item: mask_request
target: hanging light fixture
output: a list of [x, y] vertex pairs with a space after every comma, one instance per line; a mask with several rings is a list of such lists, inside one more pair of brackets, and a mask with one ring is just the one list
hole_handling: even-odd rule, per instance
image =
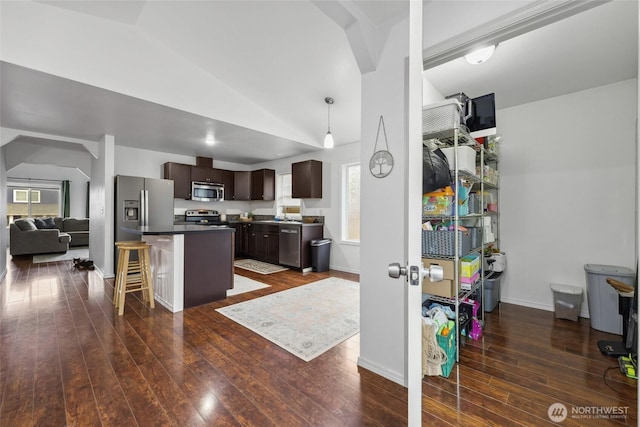
[[469, 64], [476, 65], [485, 62], [492, 57], [496, 47], [496, 45], [491, 45], [484, 48], [478, 49], [466, 55], [465, 54], [465, 59]]
[[325, 102], [328, 106], [328, 130], [326, 136], [325, 134], [324, 143], [324, 148], [333, 148], [334, 146], [334, 140], [330, 130], [330, 106], [335, 102], [333, 98], [329, 97], [325, 97]]

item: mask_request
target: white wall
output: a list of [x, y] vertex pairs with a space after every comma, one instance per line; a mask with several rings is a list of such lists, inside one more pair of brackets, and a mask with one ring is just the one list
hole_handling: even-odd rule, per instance
[[[500, 189], [501, 249], [507, 253], [507, 269], [501, 285], [501, 301], [552, 311], [552, 294], [549, 288], [549, 282], [585, 287], [584, 264], [590, 263], [625, 266], [635, 270], [635, 217], [636, 141], [635, 132], [637, 96], [636, 79], [497, 111], [498, 132], [503, 135], [500, 168]], [[586, 298], [582, 306], [582, 317], [588, 314]]]
[[[62, 180], [69, 180], [70, 196], [70, 217], [83, 218], [87, 216], [86, 208], [87, 186], [89, 179], [86, 175], [76, 168], [63, 167], [41, 164], [23, 164], [15, 167], [7, 172], [9, 182], [13, 182], [12, 178], [28, 178], [38, 180], [50, 180], [55, 182], [59, 187]], [[17, 179], [15, 183], [28, 183], [28, 181]], [[33, 181], [37, 184], [44, 181]]]
[[99, 273], [106, 277], [114, 277], [113, 235], [114, 209], [113, 197], [114, 185], [113, 179], [114, 173], [114, 137], [110, 135], [105, 135], [99, 145], [98, 158], [93, 160], [92, 165], [93, 176], [90, 191], [90, 254]]
[[[360, 162], [360, 142], [337, 146], [329, 150], [320, 150], [312, 153], [260, 164], [254, 165], [252, 169], [267, 168], [275, 169], [277, 175], [291, 172], [291, 163], [311, 159], [323, 161], [323, 197], [319, 199], [302, 199], [302, 214], [308, 216], [325, 216], [324, 237], [332, 239], [330, 254], [330, 269], [356, 273], [360, 273], [360, 245], [342, 242], [341, 237], [342, 176], [342, 165]], [[254, 202], [254, 210], [257, 206], [260, 213], [276, 214], [276, 202]], [[368, 158], [366, 163], [362, 161], [361, 168], [362, 176], [368, 173]], [[361, 206], [361, 221], [366, 216]]]
[[[6, 218], [7, 216], [7, 207], [5, 203], [1, 203], [0, 206], [0, 283], [2, 283], [7, 271], [7, 258], [5, 249], [8, 243], [7, 222]], [[7, 177], [3, 147], [0, 147], [0, 190], [2, 193], [6, 192]], [[5, 302], [0, 301], [0, 305]]]

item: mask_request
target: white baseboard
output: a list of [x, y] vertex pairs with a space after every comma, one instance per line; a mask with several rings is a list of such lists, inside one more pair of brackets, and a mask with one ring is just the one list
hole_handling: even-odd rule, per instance
[[331, 266], [330, 264], [329, 268], [332, 270], [340, 271], [343, 272], [356, 274], [360, 274], [360, 271], [358, 270], [341, 267]]
[[[502, 302], [521, 306], [549, 311], [554, 312], [554, 305], [537, 303], [513, 298], [507, 298], [501, 297], [500, 300]], [[586, 305], [587, 304], [583, 302], [581, 306], [581, 311], [578, 317], [590, 318]]]
[[103, 280], [106, 279], [110, 279], [115, 277], [115, 274], [106, 275], [102, 272], [100, 268], [96, 266], [95, 270], [94, 270]]
[[359, 357], [357, 362], [358, 366], [362, 367], [377, 374], [394, 382], [402, 386], [407, 387], [407, 385], [404, 376], [397, 373], [389, 370], [379, 365], [373, 363], [361, 357]]
[[171, 312], [174, 313], [176, 312], [173, 307], [174, 306], [156, 294], [154, 296], [156, 302], [158, 303], [167, 309]]
[[7, 270], [5, 267], [4, 272], [3, 270], [1, 274], [0, 272], [0, 284], [3, 281], [6, 276], [7, 272]]

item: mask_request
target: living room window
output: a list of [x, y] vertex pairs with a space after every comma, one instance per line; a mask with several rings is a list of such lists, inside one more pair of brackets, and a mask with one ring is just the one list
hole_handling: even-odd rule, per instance
[[342, 165], [342, 241], [356, 244], [360, 242], [360, 163], [352, 163]]
[[28, 217], [52, 217], [59, 216], [61, 211], [61, 195], [60, 188], [45, 184], [39, 185], [32, 185], [27, 186], [15, 184], [7, 184], [7, 223], [10, 224], [16, 219]]

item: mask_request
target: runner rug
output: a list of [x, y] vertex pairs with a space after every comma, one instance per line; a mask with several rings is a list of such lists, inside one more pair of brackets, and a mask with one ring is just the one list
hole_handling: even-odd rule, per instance
[[259, 261], [250, 259], [242, 259], [234, 262], [235, 267], [242, 268], [251, 271], [262, 274], [270, 274], [282, 271], [288, 270], [288, 268]]
[[73, 248], [64, 253], [43, 254], [39, 255], [33, 255], [32, 262], [35, 263], [55, 262], [62, 261], [69, 261], [75, 258], [80, 258], [85, 259], [89, 257], [89, 251], [88, 247], [80, 247], [78, 248]]
[[330, 349], [359, 332], [359, 283], [337, 278], [329, 278], [284, 291], [217, 309], [222, 314], [269, 340], [305, 361], [310, 361]]

